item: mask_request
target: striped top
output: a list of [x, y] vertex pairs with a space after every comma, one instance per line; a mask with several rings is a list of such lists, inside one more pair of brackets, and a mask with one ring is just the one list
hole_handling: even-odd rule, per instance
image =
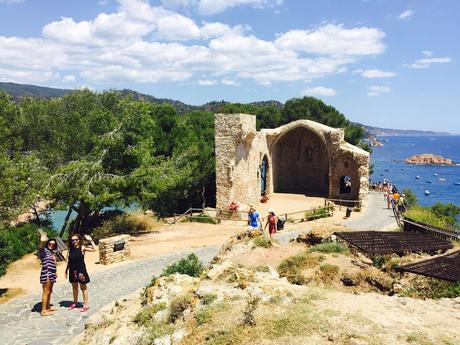
[[48, 280], [52, 282], [56, 282], [57, 277], [56, 272], [56, 258], [53, 252], [48, 249], [49, 248], [44, 248], [44, 249], [40, 251], [40, 258], [42, 263], [42, 267], [40, 277], [40, 283], [46, 283]]

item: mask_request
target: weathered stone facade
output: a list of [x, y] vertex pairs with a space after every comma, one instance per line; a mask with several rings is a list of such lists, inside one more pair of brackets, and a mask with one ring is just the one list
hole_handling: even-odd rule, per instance
[[[105, 265], [126, 260], [130, 255], [130, 243], [129, 245], [130, 235], [125, 234], [99, 240], [99, 263]], [[115, 251], [115, 246], [118, 242], [119, 246], [123, 241], [124, 243], [123, 249]]]
[[[336, 129], [308, 120], [298, 120], [274, 129], [264, 129], [256, 132], [256, 119], [254, 115], [242, 114], [215, 114], [217, 208], [226, 209], [231, 202], [235, 201], [243, 205], [257, 204], [263, 192], [261, 188], [265, 187], [264, 193], [268, 195], [274, 192], [290, 192], [335, 199], [360, 200], [364, 201], [368, 191], [368, 177], [369, 153], [344, 141], [344, 129]], [[352, 185], [344, 189], [344, 183], [348, 179]]]

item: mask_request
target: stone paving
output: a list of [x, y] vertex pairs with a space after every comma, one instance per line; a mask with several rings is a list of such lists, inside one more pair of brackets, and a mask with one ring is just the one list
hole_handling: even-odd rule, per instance
[[397, 226], [392, 209], [387, 209], [386, 201], [384, 200], [383, 193], [375, 192], [370, 191], [368, 198], [368, 203], [363, 215], [356, 219], [343, 222], [345, 226], [351, 229], [363, 231], [369, 231], [373, 230], [378, 231], [388, 227], [392, 225]]
[[[70, 311], [65, 308], [71, 304], [72, 296], [72, 289], [68, 282], [57, 283], [52, 294], [52, 302], [58, 310], [51, 317], [41, 317], [38, 309], [41, 296], [39, 293], [26, 295], [0, 306], [0, 345], [17, 345], [21, 344], [37, 345], [64, 344], [83, 331], [88, 317], [109, 303], [132, 293], [148, 284], [153, 276], [161, 273], [164, 267], [193, 252], [207, 265], [218, 252], [221, 246], [209, 246], [198, 249], [162, 256], [154, 257], [144, 260], [125, 263], [118, 266], [101, 271], [91, 275], [91, 282], [88, 286], [90, 302], [90, 309], [85, 313], [80, 313], [78, 308]], [[304, 230], [278, 233], [276, 239], [281, 243], [288, 243], [290, 239], [296, 238], [299, 233], [310, 230], [307, 224]]]

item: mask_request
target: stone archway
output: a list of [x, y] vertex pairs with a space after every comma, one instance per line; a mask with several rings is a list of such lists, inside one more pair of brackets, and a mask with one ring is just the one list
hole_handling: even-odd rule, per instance
[[273, 169], [274, 192], [300, 193], [312, 196], [329, 197], [329, 155], [328, 150], [322, 138], [312, 130], [304, 126], [300, 126], [294, 128], [283, 134], [275, 143], [272, 159]]

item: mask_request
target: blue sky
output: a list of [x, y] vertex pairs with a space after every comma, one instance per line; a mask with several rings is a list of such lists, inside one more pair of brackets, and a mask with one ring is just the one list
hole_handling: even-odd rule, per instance
[[177, 99], [194, 105], [214, 100], [245, 102], [274, 99], [283, 102], [290, 98], [312, 95], [334, 106], [351, 120], [381, 127], [445, 131], [460, 134], [459, 60], [460, 56], [460, 0], [209, 0], [85, 0], [73, 1], [51, 0], [0, 0], [0, 80], [67, 88], [87, 87], [97, 90], [129, 88], [156, 96]]

